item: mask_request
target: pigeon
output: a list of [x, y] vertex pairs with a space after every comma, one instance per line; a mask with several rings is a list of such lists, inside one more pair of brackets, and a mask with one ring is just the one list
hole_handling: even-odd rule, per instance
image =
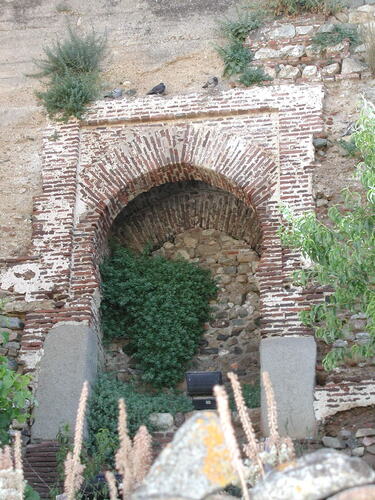
[[218, 84], [218, 78], [214, 76], [214, 77], [209, 78], [205, 84], [204, 84], [202, 88], [206, 89], [216, 87]]
[[166, 87], [164, 83], [160, 83], [151, 89], [146, 95], [160, 95], [164, 94]]
[[132, 97], [136, 95], [137, 94], [137, 90], [132, 88], [127, 90], [123, 93], [127, 96]]
[[113, 98], [113, 99], [122, 97], [123, 92], [121, 88], [115, 88], [110, 92], [103, 96], [106, 98]]

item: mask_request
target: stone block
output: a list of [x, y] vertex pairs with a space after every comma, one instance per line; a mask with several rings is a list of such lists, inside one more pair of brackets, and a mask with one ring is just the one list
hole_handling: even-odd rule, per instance
[[83, 324], [70, 322], [65, 324], [60, 324], [51, 329], [46, 338], [44, 346], [44, 353], [40, 365], [40, 370], [36, 397], [38, 404], [33, 414], [35, 421], [32, 430], [32, 439], [42, 439], [51, 440], [55, 439], [60, 426], [67, 423], [73, 433], [79, 398], [85, 380], [92, 384], [96, 376], [98, 360], [98, 340], [96, 335], [89, 326]]
[[347, 488], [372, 483], [375, 479], [375, 473], [367, 464], [357, 457], [349, 457], [340, 452], [326, 449], [322, 449], [299, 458], [295, 461], [283, 465], [282, 470], [276, 468], [267, 474], [266, 478], [258, 482], [251, 491], [253, 500], [300, 500], [304, 499], [315, 500], [324, 499]]
[[292, 38], [295, 36], [296, 32], [294, 25], [290, 24], [284, 24], [279, 26], [275, 29], [273, 30], [269, 33], [269, 38], [270, 40], [277, 39], [288, 38]]
[[168, 413], [152, 413], [149, 417], [149, 419], [150, 423], [154, 426], [156, 430], [161, 431], [165, 431], [173, 429], [174, 425], [174, 420], [172, 414]]
[[310, 78], [314, 78], [317, 76], [318, 72], [317, 67], [313, 65], [309, 65], [304, 67], [302, 74], [302, 77], [305, 78], [309, 79]]
[[367, 65], [363, 64], [362, 62], [355, 58], [349, 58], [349, 57], [343, 59], [342, 64], [341, 74], [346, 75], [352, 73], [360, 72], [365, 70], [367, 69]]
[[0, 328], [16, 329], [20, 329], [23, 328], [24, 324], [19, 318], [15, 317], [10, 317], [2, 315], [0, 315]]
[[301, 45], [289, 45], [280, 49], [280, 53], [281, 57], [299, 58], [303, 56], [305, 53], [305, 46]]
[[[261, 366], [261, 372], [267, 371], [270, 376], [274, 390], [278, 412], [278, 421], [280, 432], [293, 438], [300, 438], [313, 437], [316, 432], [316, 422], [313, 408], [316, 355], [316, 344], [313, 337], [275, 337], [262, 340], [260, 344]], [[263, 428], [267, 433], [267, 411], [264, 391], [262, 386], [262, 418]]]
[[362, 428], [358, 429], [355, 435], [356, 438], [358, 438], [370, 436], [375, 436], [375, 428]]
[[280, 50], [278, 50], [270, 48], [261, 48], [255, 53], [254, 60], [270, 59], [279, 58], [281, 53], [280, 54]]
[[345, 446], [344, 442], [339, 439], [335, 437], [328, 436], [324, 436], [322, 439], [322, 442], [325, 447], [336, 449], [343, 449], [346, 447]]
[[198, 500], [216, 491], [237, 480], [237, 474], [232, 465], [229, 451], [226, 445], [222, 428], [217, 415], [213, 412], [195, 412], [192, 417], [184, 423], [176, 433], [172, 443], [163, 450], [152, 466], [141, 486], [132, 496], [133, 500], [155, 497], [180, 497]]
[[300, 68], [289, 65], [281, 65], [281, 68], [279, 73], [278, 76], [279, 79], [288, 79], [295, 80], [299, 75], [300, 77]]
[[296, 29], [296, 34], [299, 35], [304, 35], [311, 34], [314, 30], [314, 26], [310, 25], [306, 26], [297, 26]]
[[322, 69], [321, 71], [322, 75], [327, 76], [329, 76], [337, 74], [340, 72], [340, 67], [339, 63], [335, 63], [328, 65], [323, 68]]

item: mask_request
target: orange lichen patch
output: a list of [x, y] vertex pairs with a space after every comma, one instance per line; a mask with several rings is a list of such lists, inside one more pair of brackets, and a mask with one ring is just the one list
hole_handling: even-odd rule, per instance
[[208, 413], [205, 413], [205, 421], [202, 420], [198, 423], [202, 423], [202, 440], [207, 451], [206, 455], [203, 460], [203, 472], [209, 481], [219, 487], [223, 487], [236, 481], [237, 481], [238, 477], [232, 465], [230, 453], [225, 443], [223, 432], [219, 424], [218, 420]]
[[275, 467], [276, 470], [281, 471], [285, 470], [286, 469], [294, 467], [297, 465], [296, 461], [288, 461], [290, 462], [285, 462], [280, 464]]

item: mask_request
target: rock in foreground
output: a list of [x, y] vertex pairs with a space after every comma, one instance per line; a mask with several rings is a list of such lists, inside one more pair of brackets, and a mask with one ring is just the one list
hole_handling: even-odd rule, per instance
[[304, 456], [292, 463], [283, 465], [271, 472], [251, 490], [252, 500], [320, 500], [348, 488], [370, 483], [375, 481], [375, 473], [363, 460], [328, 449], [322, 449]]
[[141, 486], [132, 496], [132, 500], [136, 500], [151, 496], [182, 497], [198, 500], [220, 489], [237, 480], [237, 475], [231, 464], [229, 451], [226, 446], [223, 432], [220, 425], [219, 419], [215, 412], [199, 412], [189, 419], [177, 432], [171, 444], [164, 449], [156, 460]]

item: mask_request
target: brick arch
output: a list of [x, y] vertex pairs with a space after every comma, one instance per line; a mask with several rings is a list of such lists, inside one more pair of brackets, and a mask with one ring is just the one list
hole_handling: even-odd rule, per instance
[[233, 194], [254, 210], [257, 215], [261, 229], [269, 236], [269, 215], [278, 183], [278, 166], [273, 157], [263, 149], [235, 134], [225, 134], [213, 129], [189, 125], [181, 127], [165, 127], [145, 132], [134, 131], [115, 147], [99, 156], [96, 150], [94, 158], [84, 158], [79, 181], [79, 194], [77, 206], [75, 236], [73, 242], [71, 293], [73, 301], [90, 297], [99, 283], [97, 264], [102, 254], [109, 230], [114, 220], [127, 203], [139, 194], [166, 183], [190, 180], [197, 180]]

